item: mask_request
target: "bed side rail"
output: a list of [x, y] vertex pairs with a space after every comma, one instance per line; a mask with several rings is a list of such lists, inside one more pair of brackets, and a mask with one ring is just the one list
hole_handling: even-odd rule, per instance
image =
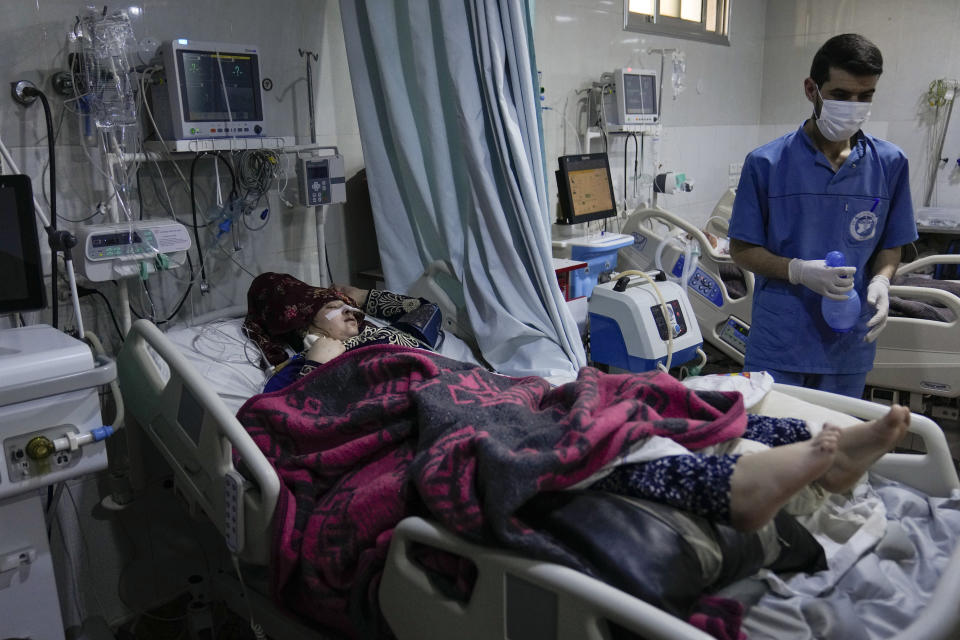
[[935, 288], [898, 285], [892, 285], [889, 289], [889, 295], [911, 300], [916, 300], [940, 303], [954, 314], [955, 318], [952, 322], [912, 318], [891, 317], [890, 321], [904, 322], [909, 321], [923, 327], [948, 327], [953, 328], [957, 323], [957, 318], [960, 318], [960, 298], [950, 292]]
[[[234, 470], [231, 447], [235, 448], [244, 462], [243, 475], [249, 486], [243, 496], [244, 543], [237, 553], [244, 561], [267, 564], [272, 530], [271, 521], [281, 485], [277, 474], [239, 422], [213, 390], [155, 325], [147, 320], [138, 320], [133, 325], [117, 358], [120, 387], [128, 412], [149, 436], [172, 469], [179, 489], [192, 508], [200, 508], [221, 533], [225, 534], [225, 476]], [[149, 345], [170, 368], [169, 379], [165, 382], [148, 349]]]
[[937, 254], [923, 257], [908, 263], [903, 263], [899, 265], [896, 271], [896, 275], [906, 275], [927, 267], [942, 264], [960, 264], [960, 254]]
[[708, 255], [716, 261], [725, 262], [732, 262], [732, 258], [715, 250], [707, 238], [704, 232], [685, 220], [666, 210], [655, 207], [638, 208], [628, 217], [635, 217], [638, 223], [651, 219], [657, 219], [684, 230], [699, 243], [701, 255]]
[[[952, 491], [960, 489], [960, 482], [944, 434], [938, 425], [930, 419], [912, 412], [909, 431], [922, 439], [927, 453], [921, 454], [888, 453], [873, 465], [872, 470], [888, 478], [901, 482], [933, 496], [948, 497]], [[888, 406], [863, 400], [817, 390], [775, 383], [772, 388], [785, 394], [866, 420], [881, 418], [890, 410]]]
[[[526, 559], [514, 553], [482, 547], [464, 541], [434, 524], [417, 517], [409, 517], [400, 522], [394, 533], [379, 591], [381, 608], [395, 635], [401, 640], [418, 640], [424, 638], [457, 638], [461, 640], [489, 640], [496, 638], [524, 637], [523, 630], [537, 629], [536, 637], [560, 640], [598, 640], [610, 638], [606, 620], [651, 640], [710, 640], [710, 636], [670, 614], [609, 585], [565, 566]], [[447, 597], [432, 587], [428, 577], [412, 558], [412, 548], [418, 543], [466, 557], [476, 564], [478, 575], [472, 594], [466, 605]]]

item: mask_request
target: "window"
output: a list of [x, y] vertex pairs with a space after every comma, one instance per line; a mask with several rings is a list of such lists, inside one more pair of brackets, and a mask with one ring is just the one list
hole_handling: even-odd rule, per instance
[[718, 44], [729, 45], [729, 11], [731, 0], [624, 0], [624, 30], [669, 36]]

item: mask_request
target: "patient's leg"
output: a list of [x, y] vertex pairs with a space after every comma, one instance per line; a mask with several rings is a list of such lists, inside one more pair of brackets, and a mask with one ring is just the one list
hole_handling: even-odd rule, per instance
[[854, 425], [841, 430], [837, 453], [833, 464], [819, 480], [819, 484], [828, 491], [841, 492], [849, 490], [876, 460], [891, 449], [905, 433], [909, 425], [910, 413], [908, 408], [894, 404], [885, 416], [875, 421]]
[[760, 528], [772, 519], [783, 505], [799, 490], [828, 471], [834, 463], [840, 437], [840, 428], [827, 425], [819, 434], [810, 440], [777, 447], [741, 456], [734, 467], [733, 474], [730, 480], [730, 520], [733, 527], [740, 530], [753, 531]]

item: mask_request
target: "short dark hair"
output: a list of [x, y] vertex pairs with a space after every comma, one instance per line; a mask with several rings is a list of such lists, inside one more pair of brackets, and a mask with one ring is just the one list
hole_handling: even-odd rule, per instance
[[857, 76], [879, 76], [882, 72], [883, 60], [879, 48], [869, 40], [858, 34], [849, 33], [835, 36], [826, 41], [815, 54], [811, 65], [810, 76], [820, 88], [829, 78], [830, 68], [837, 68]]

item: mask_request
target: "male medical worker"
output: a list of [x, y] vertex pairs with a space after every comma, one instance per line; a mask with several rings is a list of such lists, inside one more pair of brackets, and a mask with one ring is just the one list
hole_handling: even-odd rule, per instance
[[[768, 370], [778, 382], [860, 397], [876, 354], [875, 340], [887, 321], [889, 284], [901, 257], [901, 247], [918, 238], [909, 189], [907, 159], [899, 147], [860, 131], [869, 114], [882, 67], [882, 54], [872, 42], [857, 34], [842, 34], [829, 39], [814, 56], [809, 77], [802, 83], [806, 97], [813, 105], [813, 114], [799, 129], [752, 151], [746, 158], [735, 199], [729, 231], [733, 261], [757, 275], [744, 370]], [[861, 299], [861, 314], [852, 331], [838, 334], [825, 323], [820, 309], [823, 296], [841, 300], [852, 287]], [[827, 252], [842, 251], [848, 266], [831, 268], [824, 263]]]

